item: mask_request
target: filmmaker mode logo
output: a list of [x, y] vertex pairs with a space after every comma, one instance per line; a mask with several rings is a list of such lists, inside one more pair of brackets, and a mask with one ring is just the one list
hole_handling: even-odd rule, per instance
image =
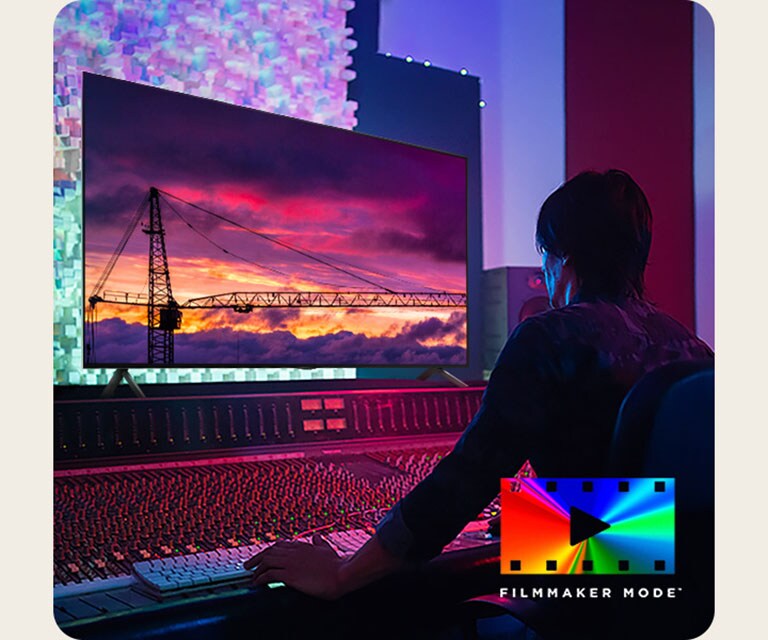
[[501, 480], [501, 573], [509, 575], [533, 574], [674, 574], [674, 533], [675, 525], [674, 478], [506, 478]]

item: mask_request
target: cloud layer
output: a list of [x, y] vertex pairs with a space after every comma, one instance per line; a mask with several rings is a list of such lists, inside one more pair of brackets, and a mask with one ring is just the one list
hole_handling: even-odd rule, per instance
[[[276, 329], [270, 332], [253, 333], [224, 328], [175, 334], [175, 363], [181, 365], [227, 365], [276, 366], [283, 365], [322, 366], [337, 365], [360, 366], [383, 365], [464, 365], [466, 356], [463, 313], [454, 313], [447, 322], [432, 317], [420, 322], [406, 324], [397, 335], [372, 337], [346, 330], [304, 339], [297, 338], [289, 331], [278, 329], [287, 318], [277, 310], [271, 310], [271, 323]], [[116, 317], [98, 322], [96, 359], [101, 365], [145, 364], [147, 357], [147, 328], [140, 323], [128, 323]], [[292, 310], [285, 310], [285, 314], [291, 315]]]

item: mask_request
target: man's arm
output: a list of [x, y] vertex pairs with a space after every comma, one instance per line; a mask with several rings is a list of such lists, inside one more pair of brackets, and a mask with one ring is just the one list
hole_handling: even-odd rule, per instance
[[509, 339], [494, 368], [480, 408], [450, 454], [443, 459], [427, 477], [393, 507], [376, 529], [381, 543], [392, 554], [412, 562], [422, 562], [435, 556], [500, 492], [500, 478], [513, 476], [527, 460], [545, 465], [552, 445], [547, 441], [554, 436], [559, 392], [558, 356], [550, 339], [533, 319], [519, 326]]
[[501, 478], [513, 475], [529, 457], [534, 461], [546, 447], [546, 425], [552, 421], [553, 386], [556, 382], [555, 356], [551, 345], [536, 323], [528, 320], [513, 333], [498, 360], [479, 410], [450, 454], [444, 458], [426, 478], [394, 506], [378, 526], [376, 535], [349, 559], [341, 559], [319, 536], [311, 543], [279, 543], [260, 553], [246, 563], [246, 568], [256, 567], [256, 583], [283, 582], [306, 593], [329, 599], [336, 598], [413, 563], [424, 561], [438, 554], [499, 492]]

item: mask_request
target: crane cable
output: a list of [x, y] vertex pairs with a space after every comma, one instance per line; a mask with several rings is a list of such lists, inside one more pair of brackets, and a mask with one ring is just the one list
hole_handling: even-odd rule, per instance
[[[163, 197], [163, 201], [171, 210], [188, 228], [224, 253], [256, 267], [276, 273], [290, 279], [291, 275], [272, 267], [261, 264], [227, 249], [212, 239], [194, 226], [176, 209], [166, 197]], [[317, 280], [312, 281], [316, 283], [336, 287], [349, 285], [341, 285], [337, 283], [330, 283]]]
[[149, 194], [147, 193], [137, 208], [136, 212], [126, 228], [122, 237], [109, 261], [100, 276], [89, 297], [89, 301], [98, 297], [112, 272], [127, 243], [145, 212], [149, 202]]
[[295, 247], [285, 242], [272, 237], [245, 226], [238, 222], [204, 208], [165, 191], [158, 189], [162, 193], [182, 202], [207, 214], [229, 223], [246, 231], [255, 235], [313, 260], [356, 279], [378, 288], [382, 289], [389, 293], [396, 293], [396, 292], [382, 285], [351, 272], [313, 255], [306, 250]]
[[179, 213], [173, 205], [169, 202], [167, 198], [163, 198], [163, 200], [180, 220], [191, 230], [211, 244], [226, 254], [230, 255], [238, 259], [251, 264], [262, 269], [270, 271], [283, 276], [290, 277], [290, 275], [277, 269], [261, 264], [239, 255], [223, 247], [196, 228], [183, 216]]
[[86, 351], [85, 358], [86, 363], [90, 363], [95, 359], [96, 345], [96, 334], [95, 329], [98, 319], [96, 303], [107, 281], [133, 232], [146, 211], [149, 203], [149, 193], [147, 193], [139, 204], [133, 217], [127, 226], [122, 237], [92, 290], [88, 300], [90, 305], [86, 312], [86, 335], [89, 341], [85, 346]]
[[[356, 269], [385, 278], [403, 283], [408, 285], [411, 287], [420, 287], [426, 290], [430, 290], [434, 292], [440, 292], [443, 290], [416, 283], [394, 275], [380, 272], [369, 268], [364, 268], [338, 258], [335, 258], [336, 262], [347, 266]], [[330, 260], [330, 257], [322, 253], [317, 252], [319, 255]]]

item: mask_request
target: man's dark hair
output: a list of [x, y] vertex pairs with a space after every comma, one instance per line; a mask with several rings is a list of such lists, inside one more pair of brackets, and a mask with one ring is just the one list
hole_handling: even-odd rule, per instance
[[537, 222], [536, 239], [537, 248], [561, 258], [568, 258], [580, 282], [580, 294], [588, 296], [613, 298], [623, 296], [642, 298], [644, 294], [644, 274], [651, 243], [652, 215], [646, 196], [630, 175], [620, 170], [612, 169], [602, 173], [591, 171], [584, 172], [567, 181], [547, 198], [541, 208]]

